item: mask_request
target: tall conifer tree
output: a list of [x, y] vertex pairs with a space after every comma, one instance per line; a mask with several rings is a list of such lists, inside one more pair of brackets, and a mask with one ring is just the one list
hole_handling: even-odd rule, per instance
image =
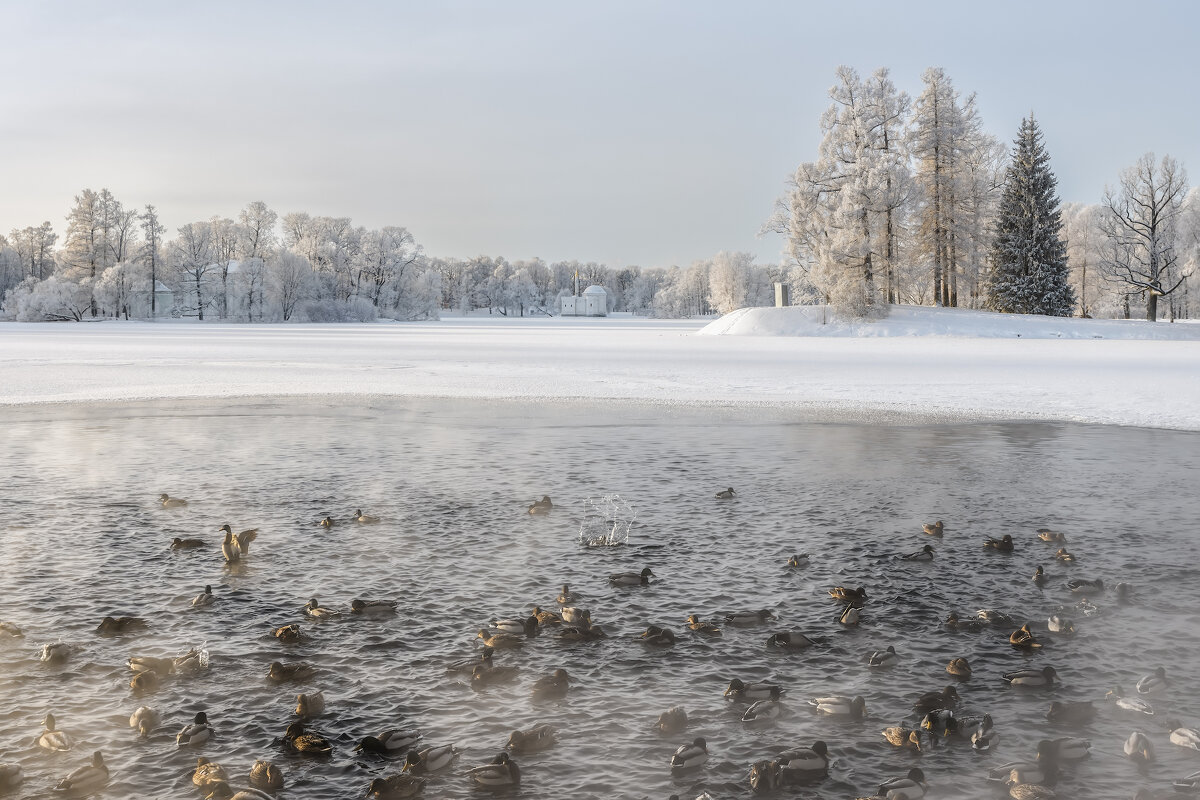
[[1075, 304], [1075, 293], [1069, 282], [1069, 272], [1055, 177], [1049, 166], [1049, 159], [1039, 127], [1032, 116], [1023, 120], [1006, 177], [1003, 196], [997, 214], [991, 266], [987, 284], [990, 307], [1000, 312], [1059, 316], [1070, 316]]

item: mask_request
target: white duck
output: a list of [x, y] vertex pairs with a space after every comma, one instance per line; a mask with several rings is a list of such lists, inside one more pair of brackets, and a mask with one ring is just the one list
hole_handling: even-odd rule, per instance
[[44, 749], [55, 752], [61, 752], [70, 750], [74, 744], [66, 732], [56, 729], [56, 721], [53, 714], [47, 714], [44, 720], [45, 731], [38, 737], [37, 744]]

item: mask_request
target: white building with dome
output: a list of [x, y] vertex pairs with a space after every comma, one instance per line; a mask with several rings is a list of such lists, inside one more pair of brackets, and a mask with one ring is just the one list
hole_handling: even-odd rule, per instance
[[598, 285], [593, 285], [586, 288], [580, 296], [563, 296], [560, 301], [560, 312], [562, 316], [593, 316], [602, 317], [607, 316], [607, 304], [608, 296], [605, 288]]

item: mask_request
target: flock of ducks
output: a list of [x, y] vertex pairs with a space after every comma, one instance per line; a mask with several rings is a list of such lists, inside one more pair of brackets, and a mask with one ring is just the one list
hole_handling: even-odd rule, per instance
[[[608, 636], [565, 583], [555, 600], [557, 611], [535, 606], [527, 617], [494, 620], [475, 635], [483, 647], [480, 656], [449, 664], [446, 671], [466, 676], [472, 688], [481, 691], [514, 680], [517, 667], [495, 663], [501, 652], [519, 649], [531, 638], [553, 630], [565, 642], [598, 640]], [[919, 694], [912, 702], [913, 722], [883, 728], [882, 737], [892, 746], [919, 753], [959, 739], [981, 753], [990, 750], [1000, 736], [990, 714], [964, 714], [956, 685]], [[366, 797], [387, 800], [419, 796], [430, 776], [446, 773], [461, 757], [455, 744], [422, 747], [419, 731], [394, 727], [362, 738], [354, 751], [403, 762], [398, 773], [372, 779]], [[1051, 799], [1063, 765], [1087, 758], [1091, 742], [1080, 737], [1041, 740], [1030, 759], [1006, 763], [989, 771], [989, 780], [1003, 785], [1014, 800]], [[747, 783], [756, 795], [819, 782], [827, 776], [832, 756], [826, 740], [790, 748], [750, 764]], [[240, 790], [220, 763], [198, 756], [191, 781], [208, 798], [218, 800], [268, 800], [286, 784], [282, 770], [270, 760], [256, 760]], [[479, 789], [502, 790], [520, 786], [521, 772], [514, 757], [555, 747], [558, 730], [545, 723], [514, 732], [492, 761], [466, 770], [464, 775]], [[727, 702], [746, 705], [741, 720], [750, 726], [770, 723], [792, 712], [783, 704], [787, 688], [767, 681], [749, 682], [733, 677], [723, 694]], [[326, 706], [322, 692], [297, 694], [296, 720], [287, 725], [280, 742], [284, 749], [299, 756], [329, 757], [335, 745], [308, 725]], [[945, 621], [946, 629], [973, 632], [1009, 628], [1008, 641], [1014, 649], [1028, 653], [1042, 648], [1042, 625], [1020, 624], [1001, 611], [983, 610], [968, 618], [952, 612]], [[193, 650], [174, 658], [132, 656], [130, 688], [139, 695], [153, 692], [167, 676], [196, 672], [206, 666], [203, 654]], [[686, 616], [685, 631], [697, 637], [721, 636], [723, 627], [750, 628], [770, 625], [777, 618], [771, 610], [763, 609], [724, 613], [719, 620], [705, 620], [695, 613]], [[1132, 696], [1113, 690], [1108, 698], [1124, 711], [1153, 715], [1151, 702], [1171, 687], [1165, 668], [1159, 667], [1136, 682]], [[930, 788], [924, 770], [913, 767], [904, 774], [881, 782], [866, 800], [919, 800]], [[100, 751], [61, 780], [56, 789], [82, 795], [105, 787], [110, 775]], [[807, 698], [813, 714], [861, 722], [869, 716], [862, 696], [828, 695]], [[691, 776], [702, 770], [710, 755], [706, 738], [697, 735], [676, 748], [668, 765], [673, 777]], [[866, 587], [834, 586], [827, 593], [840, 604], [837, 623], [857, 626], [870, 598]], [[1009, 686], [1035, 690], [1056, 686], [1062, 680], [1053, 665], [1007, 672], [997, 677]], [[230, 566], [247, 557], [259, 529], [236, 532], [227, 524], [220, 527], [222, 559]], [[558, 700], [567, 697], [574, 679], [561, 667], [533, 682], [530, 692], [533, 700]], [[1053, 701], [1046, 717], [1059, 724], [1085, 724], [1096, 715], [1092, 702]], [[177, 747], [198, 747], [211, 740], [215, 729], [202, 710], [175, 735]], [[48, 713], [36, 745], [51, 753], [71, 752], [74, 741]], [[820, 644], [798, 630], [770, 631], [764, 646], [786, 652], [807, 650]], [[308, 664], [274, 661], [267, 667], [267, 678], [277, 683], [307, 681], [317, 673]], [[1155, 742], [1142, 731], [1133, 731], [1123, 746], [1129, 758], [1145, 764], [1154, 760]], [[678, 736], [690, 726], [686, 709], [674, 706], [661, 714], [655, 726], [664, 737]], [[398, 611], [393, 601], [354, 599], [346, 615], [389, 618]], [[129, 724], [144, 739], [163, 723], [163, 715], [151, 706], [140, 706], [130, 715]], [[1083, 615], [1095, 608], [1085, 597], [1105, 591], [1102, 581], [1076, 578], [1066, 582]], [[608, 575], [611, 587], [634, 590], [649, 585], [656, 574], [648, 568]], [[140, 617], [105, 617], [96, 630], [99, 635], [119, 634], [147, 627]], [[673, 647], [678, 636], [669, 626], [651, 625], [638, 637], [648, 647]], [[1170, 744], [1200, 750], [1200, 732], [1172, 720], [1168, 726]], [[904, 657], [893, 644], [864, 657], [868, 670], [888, 670]], [[1061, 611], [1050, 616], [1043, 628], [1057, 636], [1073, 636], [1076, 624]], [[20, 787], [23, 777], [19, 766], [0, 764], [0, 792]], [[312, 598], [300, 610], [309, 619], [323, 620], [343, 614]], [[58, 664], [71, 658], [71, 646], [55, 642], [42, 648], [42, 660]], [[1038, 540], [1061, 545], [1055, 558], [1070, 564], [1064, 533], [1040, 529]], [[969, 661], [961, 656], [949, 660], [945, 672], [963, 681], [974, 675]], [[298, 623], [277, 627], [272, 633], [281, 642], [302, 641], [306, 634]], [[985, 548], [1010, 553], [1016, 548], [1011, 534], [982, 542]], [[933, 561], [937, 551], [928, 543], [918, 551], [897, 557], [902, 561]], [[210, 546], [204, 539], [173, 539], [172, 550], [196, 550]], [[210, 584], [190, 602], [198, 610], [217, 602]], [[547, 495], [527, 507], [529, 515], [548, 515], [554, 507]], [[1200, 772], [1175, 782], [1179, 790], [1200, 790]], [[801, 570], [812, 562], [807, 553], [789, 557], [786, 567]], [[923, 533], [939, 539], [946, 533], [943, 521], [923, 525]], [[159, 497], [161, 508], [185, 508], [187, 501], [164, 494]], [[373, 524], [380, 520], [357, 509], [351, 519], [358, 524]], [[0, 621], [0, 636], [22, 636], [18, 626]], [[1039, 565], [1032, 580], [1041, 589], [1049, 578]], [[1122, 583], [1116, 589], [1118, 600], [1129, 601], [1133, 591]], [[717, 500], [734, 500], [736, 492], [731, 487], [716, 493]], [[318, 523], [327, 528], [339, 523], [327, 516]]]

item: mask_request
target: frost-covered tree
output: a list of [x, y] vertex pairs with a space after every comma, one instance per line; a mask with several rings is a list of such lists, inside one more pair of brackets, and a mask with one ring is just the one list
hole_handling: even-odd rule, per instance
[[19, 258], [22, 266], [22, 277], [29, 275], [41, 280], [53, 273], [55, 266], [54, 246], [58, 237], [48, 220], [38, 226], [32, 226], [19, 230], [13, 230], [10, 235], [11, 243]]
[[283, 321], [290, 321], [300, 303], [308, 299], [314, 276], [312, 268], [307, 258], [287, 250], [279, 252], [267, 262], [268, 286], [272, 298], [277, 305]]
[[1158, 297], [1170, 295], [1185, 284], [1191, 272], [1179, 259], [1178, 242], [1187, 189], [1186, 170], [1174, 159], [1166, 155], [1156, 164], [1153, 153], [1147, 153], [1133, 166], [1122, 171], [1118, 189], [1106, 188], [1100, 221], [1101, 232], [1108, 241], [1104, 266], [1107, 279], [1122, 286], [1127, 294], [1143, 294], [1146, 300], [1145, 319], [1153, 321], [1157, 320]]
[[988, 304], [993, 310], [1010, 313], [1070, 316], [1075, 304], [1074, 292], [1071, 287], [1056, 184], [1040, 129], [1032, 115], [1023, 121], [1014, 146], [996, 219], [991, 268], [987, 281]]
[[156, 209], [153, 205], [147, 204], [140, 218], [144, 240], [139, 255], [140, 262], [147, 267], [146, 272], [148, 281], [150, 314], [151, 318], [157, 316], [156, 290], [159, 277], [159, 269], [162, 262], [163, 235], [167, 230], [159, 221]]
[[105, 314], [111, 314], [114, 318], [122, 316], [128, 319], [132, 316], [141, 316], [142, 310], [137, 301], [138, 296], [136, 286], [140, 283], [144, 284], [144, 280], [139, 274], [138, 266], [130, 262], [121, 262], [107, 268], [95, 284], [94, 293], [97, 303], [106, 310]]
[[6, 313], [19, 321], [81, 321], [86, 314], [90, 313], [93, 302], [92, 280], [86, 277], [76, 281], [58, 275], [52, 275], [40, 282], [31, 276], [5, 294], [4, 307]]
[[277, 244], [275, 229], [279, 216], [262, 201], [252, 201], [239, 213], [240, 231], [242, 238], [239, 250], [239, 259], [264, 259], [272, 255]]
[[746, 306], [747, 290], [754, 258], [750, 253], [741, 252], [731, 253], [723, 250], [713, 258], [709, 270], [709, 288], [708, 303], [720, 314], [725, 314]]
[[195, 299], [194, 309], [200, 320], [204, 320], [205, 309], [211, 301], [208, 279], [215, 268], [212, 231], [210, 222], [193, 222], [178, 229], [178, 237], [171, 243], [172, 263], [181, 280], [187, 284]]
[[1102, 234], [1100, 227], [1102, 212], [1101, 206], [1076, 203], [1071, 203], [1063, 205], [1062, 212], [1072, 286], [1076, 294], [1080, 317], [1098, 317], [1097, 308], [1108, 304], [1099, 275], [1101, 264], [1103, 259]]

